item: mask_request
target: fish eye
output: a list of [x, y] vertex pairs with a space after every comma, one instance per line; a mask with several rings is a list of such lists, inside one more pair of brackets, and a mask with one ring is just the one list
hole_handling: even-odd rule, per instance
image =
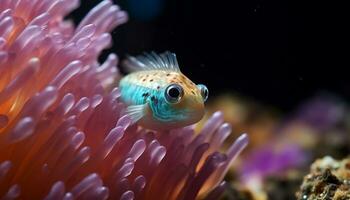
[[165, 95], [167, 102], [172, 103], [178, 103], [181, 99], [182, 98], [184, 93], [183, 89], [180, 85], [176, 84], [172, 84], [168, 86], [165, 91]]
[[208, 99], [209, 91], [206, 86], [202, 84], [198, 84], [197, 86], [199, 89], [204, 102]]

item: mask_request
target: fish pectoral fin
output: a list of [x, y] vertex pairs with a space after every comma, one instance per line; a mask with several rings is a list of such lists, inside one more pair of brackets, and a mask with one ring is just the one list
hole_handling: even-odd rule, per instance
[[128, 106], [126, 110], [126, 114], [130, 116], [131, 119], [133, 124], [140, 120], [145, 114], [145, 109], [147, 105], [148, 104], [143, 104], [141, 105], [132, 105]]

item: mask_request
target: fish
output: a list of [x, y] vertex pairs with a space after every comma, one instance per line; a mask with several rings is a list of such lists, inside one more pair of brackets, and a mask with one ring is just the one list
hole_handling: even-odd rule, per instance
[[130, 116], [132, 123], [136, 123], [145, 128], [156, 130], [168, 130], [183, 127], [194, 124], [202, 119], [205, 112], [205, 102], [208, 98], [209, 92], [207, 87], [203, 84], [195, 84], [181, 72], [179, 66], [175, 53], [167, 51], [160, 54], [153, 52], [137, 56], [128, 56], [121, 65], [130, 72], [120, 80], [119, 87], [121, 100], [127, 105], [126, 114]]

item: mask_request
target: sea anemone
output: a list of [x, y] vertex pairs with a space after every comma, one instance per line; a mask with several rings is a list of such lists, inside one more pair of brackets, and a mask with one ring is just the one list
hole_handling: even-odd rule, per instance
[[101, 51], [112, 43], [109, 31], [127, 20], [127, 15], [109, 0], [103, 1], [90, 12], [75, 29], [70, 21], [63, 20], [64, 16], [79, 5], [78, 0], [2, 0], [0, 6], [0, 197], [7, 199], [185, 199], [194, 199], [204, 195], [208, 199], [217, 199], [226, 187], [222, 180], [231, 163], [247, 144], [247, 137], [244, 133], [229, 148], [225, 153], [218, 152], [224, 141], [231, 131], [230, 125], [224, 122], [221, 112], [214, 113], [198, 134], [194, 130], [194, 126], [160, 132], [155, 132], [130, 124], [130, 117], [124, 114], [125, 106], [119, 100], [119, 91], [115, 87], [118, 80], [117, 55], [111, 54], [103, 64], [99, 64], [97, 59]]

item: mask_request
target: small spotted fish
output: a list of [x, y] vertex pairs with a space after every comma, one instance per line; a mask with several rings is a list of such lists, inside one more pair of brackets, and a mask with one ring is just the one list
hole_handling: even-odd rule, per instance
[[202, 84], [195, 85], [191, 80], [181, 73], [175, 54], [168, 52], [157, 54], [153, 52], [135, 57], [130, 57], [123, 63], [126, 68], [132, 72], [121, 79], [119, 86], [121, 93], [121, 99], [128, 105], [126, 112], [131, 118], [134, 123], [137, 122], [143, 127], [155, 130], [164, 130], [182, 127], [198, 122], [204, 116], [204, 103], [208, 97], [208, 90], [206, 86]]

